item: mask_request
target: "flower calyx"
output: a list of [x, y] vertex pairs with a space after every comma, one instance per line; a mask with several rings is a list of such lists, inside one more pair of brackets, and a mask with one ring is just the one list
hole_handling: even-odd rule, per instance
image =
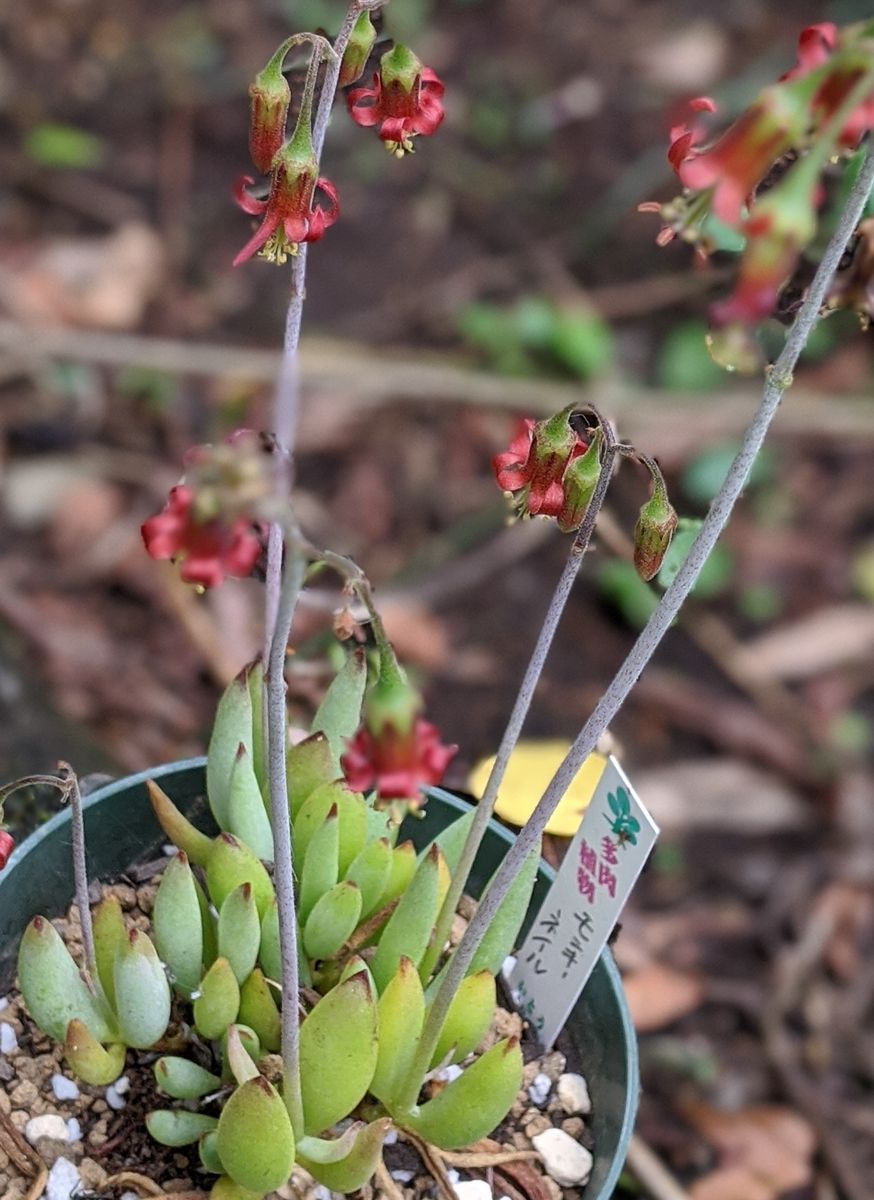
[[356, 88], [347, 93], [347, 106], [353, 120], [362, 127], [379, 126], [378, 134], [389, 152], [399, 158], [413, 151], [413, 136], [429, 136], [436, 132], [444, 117], [444, 110], [441, 98], [445, 90], [442, 82], [433, 70], [424, 66], [414, 53], [401, 44], [396, 44], [393, 49], [382, 56], [378, 71], [374, 74], [371, 87]]

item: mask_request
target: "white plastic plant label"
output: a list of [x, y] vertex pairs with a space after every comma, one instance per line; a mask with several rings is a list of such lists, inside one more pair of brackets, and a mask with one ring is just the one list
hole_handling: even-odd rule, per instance
[[508, 982], [520, 1014], [530, 1022], [540, 1042], [550, 1047], [564, 1024], [603, 950], [633, 887], [658, 837], [659, 829], [639, 799], [616, 760], [610, 756], [552, 886], [519, 952]]

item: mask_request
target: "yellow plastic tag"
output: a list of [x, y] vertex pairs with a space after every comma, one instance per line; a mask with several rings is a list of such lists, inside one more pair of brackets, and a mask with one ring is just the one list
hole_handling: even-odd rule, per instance
[[[519, 828], [527, 821], [569, 748], [569, 744], [561, 741], [520, 741], [514, 752], [500, 788], [495, 810], [499, 817]], [[607, 762], [605, 756], [594, 752], [586, 760], [546, 826], [547, 833], [563, 837], [574, 837], [584, 812], [591, 800]], [[469, 786], [472, 793], [481, 797], [494, 762], [493, 756], [478, 763], [471, 771]]]

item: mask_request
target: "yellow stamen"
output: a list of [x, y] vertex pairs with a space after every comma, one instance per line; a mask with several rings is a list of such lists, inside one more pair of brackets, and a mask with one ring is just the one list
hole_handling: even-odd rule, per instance
[[287, 239], [284, 229], [280, 226], [271, 235], [259, 251], [259, 256], [265, 257], [269, 261], [283, 266], [287, 261], [289, 256], [294, 257], [298, 252], [298, 244]]

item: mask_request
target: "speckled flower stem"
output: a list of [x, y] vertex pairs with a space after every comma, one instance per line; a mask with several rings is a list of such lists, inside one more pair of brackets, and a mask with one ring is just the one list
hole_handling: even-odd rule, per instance
[[[742, 444], [688, 554], [621, 667], [579, 733], [530, 818], [508, 852], [453, 955], [445, 977], [431, 1008], [417, 1053], [416, 1069], [429, 1063], [448, 1007], [507, 891], [533, 849], [539, 847], [545, 826], [573, 779], [624, 702], [678, 614], [732, 513], [786, 390], [792, 385], [794, 368], [818, 319], [828, 287], [863, 212], [874, 183], [874, 148], [870, 146], [835, 231], [775, 364], [768, 369], [760, 405], [745, 433]], [[409, 1085], [415, 1082], [410, 1071], [406, 1099], [410, 1099]]]

